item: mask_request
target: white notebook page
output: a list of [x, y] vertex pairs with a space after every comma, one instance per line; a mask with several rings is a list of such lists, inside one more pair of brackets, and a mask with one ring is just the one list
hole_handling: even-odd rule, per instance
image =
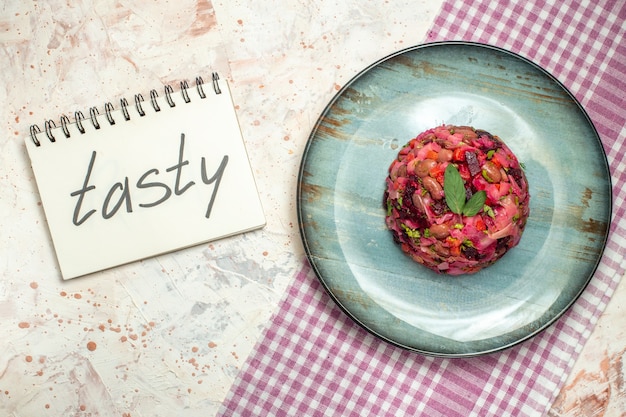
[[96, 119], [100, 127], [96, 130], [88, 114], [82, 124], [86, 133], [80, 134], [75, 123], [68, 126], [71, 136], [66, 138], [60, 126], [50, 130], [56, 141], [51, 142], [43, 131], [35, 136], [40, 146], [29, 137], [25, 140], [63, 279], [68, 279], [171, 251], [262, 227], [265, 219], [227, 82], [219, 80], [220, 94], [216, 94], [210, 84], [202, 86], [207, 98], [201, 99], [195, 88], [188, 88], [189, 103], [185, 102], [179, 93], [171, 94], [176, 106], [171, 108], [162, 92], [156, 102], [161, 111], [156, 112], [149, 98], [140, 105], [146, 116], [141, 117], [132, 101], [127, 108], [131, 120], [126, 121], [121, 108], [110, 112], [115, 124], [111, 125], [103, 111]]

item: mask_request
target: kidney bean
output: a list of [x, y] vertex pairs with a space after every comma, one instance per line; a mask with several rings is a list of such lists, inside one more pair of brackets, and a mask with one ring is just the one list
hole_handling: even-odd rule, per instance
[[437, 166], [437, 162], [434, 160], [430, 159], [426, 159], [419, 162], [416, 167], [416, 172], [419, 177], [426, 177], [429, 175], [429, 171], [436, 166]]
[[404, 164], [403, 164], [398, 168], [397, 175], [399, 177], [405, 177], [407, 174], [407, 166]]
[[433, 225], [429, 228], [431, 235], [438, 239], [443, 239], [447, 237], [450, 233], [449, 227], [448, 225], [444, 223], [445, 224], [435, 224]]
[[432, 198], [436, 200], [440, 200], [443, 196], [443, 190], [441, 186], [437, 180], [429, 176], [423, 178], [423, 183], [424, 187], [430, 194]]
[[451, 160], [453, 156], [453, 152], [451, 150], [444, 148], [443, 148], [439, 151], [438, 156], [438, 160], [439, 162], [443, 162], [450, 161]]
[[478, 137], [477, 132], [479, 131], [473, 131], [475, 130], [468, 126], [460, 126], [455, 129], [455, 134], [458, 133], [462, 133], [465, 139], [471, 139], [469, 140], [475, 139]]
[[419, 191], [415, 191], [412, 196], [412, 201], [414, 206], [418, 208], [422, 213], [425, 213], [425, 209], [423, 201]]
[[497, 183], [501, 181], [501, 177], [500, 170], [493, 162], [489, 161], [482, 166], [483, 175], [489, 182], [493, 183]]

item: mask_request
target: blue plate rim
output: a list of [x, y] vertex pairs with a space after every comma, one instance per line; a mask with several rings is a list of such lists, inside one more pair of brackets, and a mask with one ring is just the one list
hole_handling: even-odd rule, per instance
[[[581, 103], [561, 81], [545, 69], [531, 60], [519, 54], [498, 46], [486, 43], [458, 40], [448, 40], [417, 44], [394, 52], [365, 67], [350, 79], [331, 99], [320, 114], [307, 140], [303, 153], [298, 173], [296, 198], [299, 233], [305, 250], [306, 258], [318, 281], [335, 304], [352, 320], [365, 331], [379, 339], [400, 348], [427, 356], [449, 358], [463, 358], [479, 356], [500, 352], [518, 345], [538, 335], [550, 327], [564, 315], [575, 303], [580, 297], [588, 286], [602, 261], [611, 230], [613, 207], [612, 178], [607, 156], [597, 128]], [[515, 341], [494, 348], [481, 351], [449, 353], [421, 349], [400, 343], [371, 329], [349, 310], [333, 292], [325, 280], [316, 262], [307, 239], [305, 223], [303, 216], [303, 188], [307, 158], [313, 141], [324, 118], [335, 104], [356, 81], [371, 70], [394, 58], [420, 49], [444, 46], [457, 45], [489, 49], [508, 55], [523, 62], [539, 71], [562, 89], [576, 105], [593, 131], [598, 142], [604, 164], [604, 169], [607, 174], [608, 202], [606, 209], [608, 221], [602, 239], [601, 248], [589, 275], [577, 294], [559, 311], [549, 320], [540, 327]]]

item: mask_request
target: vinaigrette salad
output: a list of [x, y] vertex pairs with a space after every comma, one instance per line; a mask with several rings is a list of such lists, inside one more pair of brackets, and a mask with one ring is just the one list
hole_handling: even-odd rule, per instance
[[529, 214], [529, 196], [527, 180], [522, 166], [514, 154], [498, 136], [467, 126], [442, 125], [421, 133], [404, 146], [390, 165], [383, 202], [386, 213], [386, 224], [403, 251], [416, 261], [437, 272], [452, 275], [474, 273], [492, 264], [519, 243]]

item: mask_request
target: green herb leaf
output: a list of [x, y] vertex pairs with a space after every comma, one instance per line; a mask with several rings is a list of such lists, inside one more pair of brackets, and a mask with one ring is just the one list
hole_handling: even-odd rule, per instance
[[486, 200], [486, 192], [482, 190], [475, 193], [465, 205], [462, 211], [462, 214], [469, 217], [474, 216], [483, 208]]
[[453, 213], [460, 214], [462, 213], [466, 198], [464, 183], [457, 168], [452, 164], [448, 164], [444, 173], [444, 191], [446, 203]]

